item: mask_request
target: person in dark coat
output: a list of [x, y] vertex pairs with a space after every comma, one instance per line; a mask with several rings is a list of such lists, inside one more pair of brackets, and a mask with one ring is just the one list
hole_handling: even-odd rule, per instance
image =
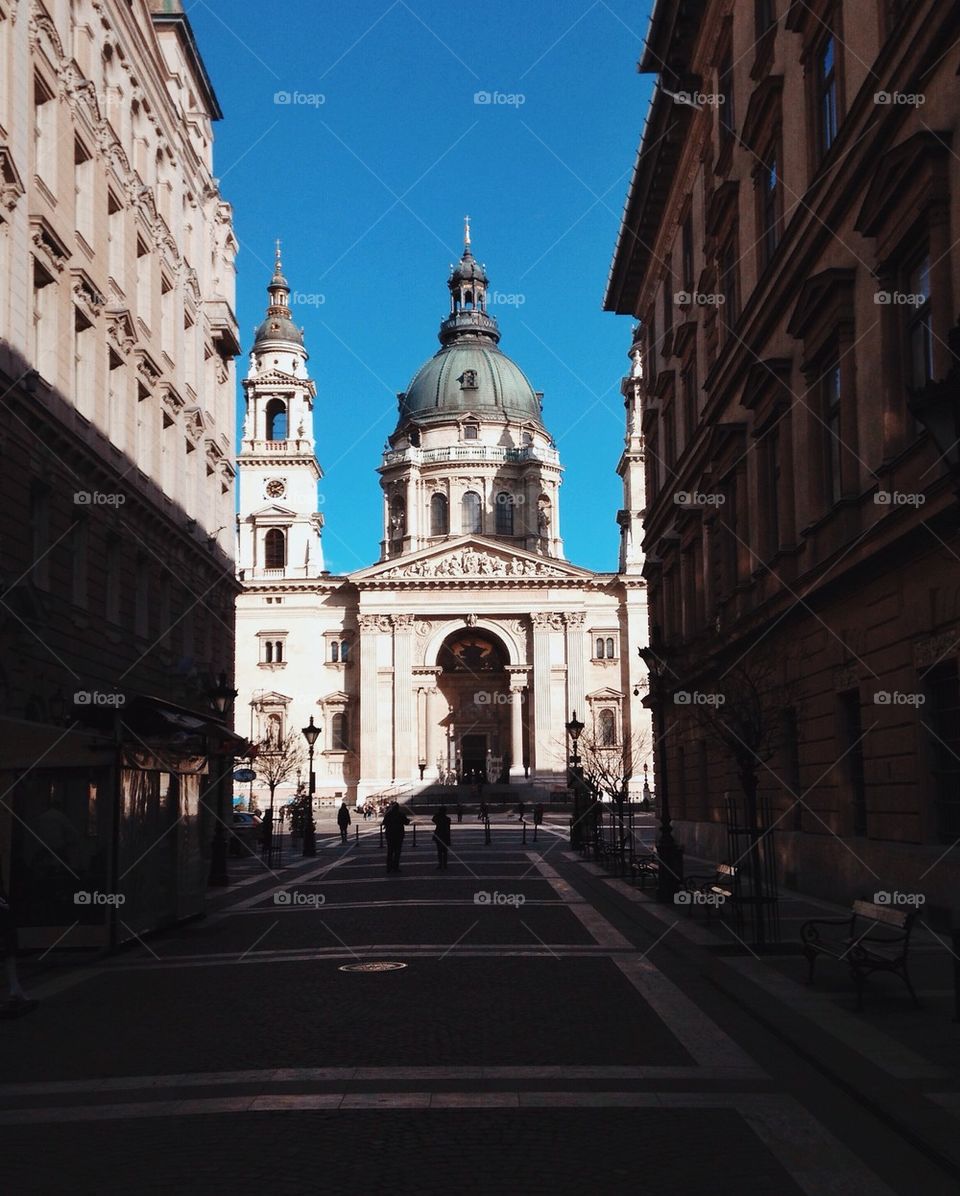
[[462, 804], [458, 801], [456, 805], [456, 814], [458, 823], [462, 822], [463, 814], [463, 809]]
[[447, 813], [445, 806], [441, 804], [438, 808], [432, 819], [435, 826], [434, 837], [438, 858], [438, 869], [446, 869], [448, 861], [448, 851], [451, 838], [451, 821]]
[[337, 814], [337, 822], [340, 830], [342, 843], [347, 843], [347, 829], [351, 822], [351, 816], [348, 807], [344, 801], [339, 808]]
[[409, 815], [394, 801], [384, 815], [382, 820], [387, 846], [387, 872], [399, 872], [400, 868], [399, 864], [405, 833], [405, 828], [410, 822]]

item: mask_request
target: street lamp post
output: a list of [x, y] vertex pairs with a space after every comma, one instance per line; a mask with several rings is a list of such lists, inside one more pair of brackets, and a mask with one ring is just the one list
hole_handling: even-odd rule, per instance
[[311, 714], [308, 726], [301, 730], [307, 742], [309, 751], [308, 778], [308, 800], [304, 818], [303, 841], [303, 857], [316, 856], [315, 831], [313, 813], [313, 801], [315, 786], [315, 778], [313, 766], [314, 750], [315, 743], [321, 732], [321, 728], [315, 726], [313, 717]]
[[664, 752], [666, 719], [665, 712], [665, 665], [661, 655], [649, 647], [639, 647], [638, 652], [648, 670], [649, 678], [648, 694], [642, 703], [653, 711], [656, 750], [655, 763], [659, 757], [660, 769], [656, 785], [656, 793], [659, 800], [660, 829], [657, 844], [657, 853], [659, 860], [657, 890], [659, 899], [671, 901], [682, 884], [683, 851], [673, 838], [669, 798], [668, 773]]
[[[228, 843], [225, 831], [224, 788], [225, 787], [224, 766], [225, 756], [217, 754], [218, 768], [216, 811], [216, 823], [211, 850], [211, 867], [209, 881], [211, 886], [223, 887], [229, 884], [227, 864]], [[220, 672], [217, 686], [209, 694], [214, 708], [221, 718], [225, 716], [238, 691], [229, 686], [225, 672]]]
[[585, 725], [578, 720], [574, 711], [571, 720], [564, 725], [572, 746], [569, 763], [569, 771], [574, 797], [573, 817], [571, 821], [571, 847], [579, 849], [583, 841], [582, 821], [585, 814], [583, 807], [583, 779], [578, 746], [578, 741]]

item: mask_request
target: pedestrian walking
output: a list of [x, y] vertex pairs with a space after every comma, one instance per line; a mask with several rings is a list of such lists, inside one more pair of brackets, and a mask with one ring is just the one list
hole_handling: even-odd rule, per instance
[[538, 802], [534, 808], [534, 824], [536, 828], [542, 823], [544, 814], [544, 806], [543, 802]]
[[448, 862], [448, 851], [451, 840], [451, 821], [443, 803], [438, 808], [432, 819], [435, 826], [434, 837], [438, 858], [438, 869], [446, 869]]
[[263, 817], [260, 829], [260, 834], [261, 850], [263, 855], [269, 856], [271, 851], [273, 832], [273, 816], [271, 810], [267, 810]]
[[520, 822], [524, 821], [525, 815], [525, 804], [523, 800], [520, 800], [518, 804], [518, 811]]
[[351, 822], [351, 816], [345, 801], [343, 801], [337, 813], [337, 822], [340, 830], [341, 838], [341, 842], [347, 844], [347, 829]]
[[463, 811], [462, 804], [458, 801], [456, 804], [456, 810], [457, 822], [461, 824], [463, 816]]
[[394, 801], [387, 810], [383, 817], [382, 823], [386, 839], [387, 849], [387, 872], [400, 872], [400, 859], [405, 833], [405, 827], [409, 824], [410, 819], [406, 812]]
[[488, 809], [485, 802], [481, 800], [478, 811], [477, 819], [480, 821], [485, 822], [489, 819]]
[[0, 1008], [0, 1017], [5, 1018], [17, 1017], [36, 1009], [38, 1002], [28, 998], [20, 983], [17, 968], [18, 937], [12, 908], [0, 874], [0, 953], [3, 957], [8, 988], [8, 998]]

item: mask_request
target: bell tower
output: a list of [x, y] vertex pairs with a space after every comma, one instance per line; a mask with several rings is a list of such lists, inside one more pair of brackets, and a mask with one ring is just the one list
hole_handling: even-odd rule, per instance
[[267, 288], [269, 299], [266, 316], [256, 332], [247, 376], [243, 381], [246, 406], [242, 441], [238, 459], [240, 506], [238, 518], [238, 567], [244, 579], [317, 577], [324, 571], [321, 539], [323, 517], [318, 511], [317, 484], [323, 475], [315, 455], [312, 409], [317, 390], [307, 371], [308, 358], [301, 330], [293, 323], [290, 306], [290, 289], [283, 272], [278, 240], [274, 273]]

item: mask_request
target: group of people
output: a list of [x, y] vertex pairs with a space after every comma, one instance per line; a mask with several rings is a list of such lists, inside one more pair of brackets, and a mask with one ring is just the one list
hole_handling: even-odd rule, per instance
[[[398, 803], [393, 802], [384, 815], [382, 821], [387, 849], [386, 872], [400, 872], [400, 857], [407, 827], [411, 820], [409, 814]], [[445, 806], [441, 804], [432, 818], [434, 826], [433, 838], [438, 858], [437, 869], [446, 869], [448, 865], [448, 857], [451, 840], [451, 820]]]

